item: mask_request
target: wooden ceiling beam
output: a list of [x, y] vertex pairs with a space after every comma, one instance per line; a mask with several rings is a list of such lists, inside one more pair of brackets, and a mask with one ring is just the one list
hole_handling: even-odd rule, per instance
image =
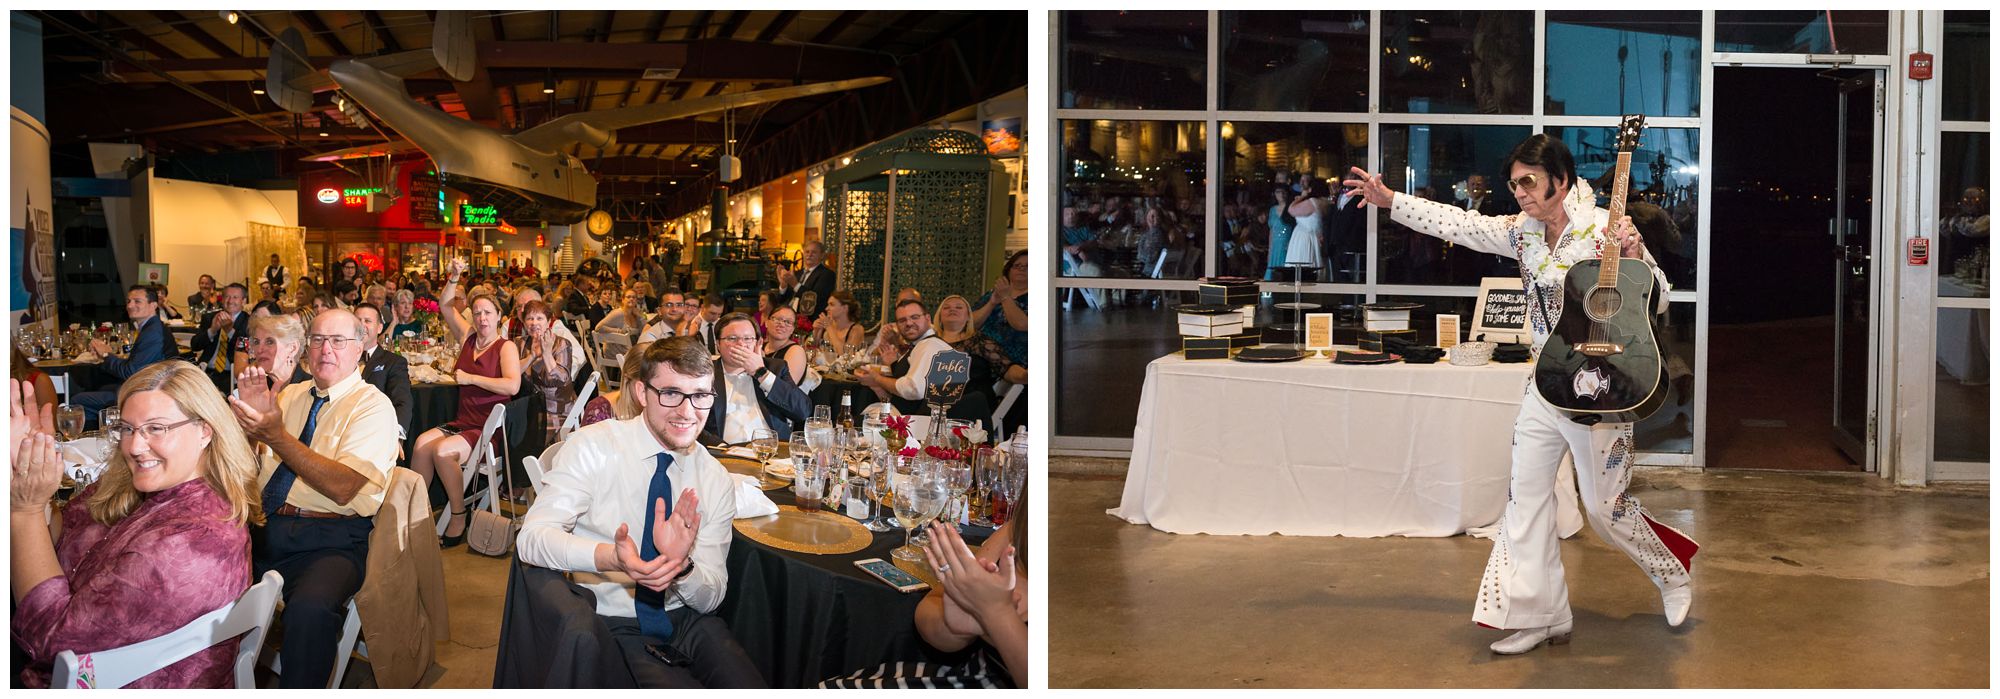
[[399, 52], [403, 50], [402, 46], [389, 31], [377, 12], [373, 10], [362, 10], [363, 21], [369, 29], [373, 31], [383, 47], [390, 52]]
[[218, 56], [226, 58], [241, 58], [242, 54], [231, 48], [203, 30], [192, 20], [175, 11], [155, 9], [148, 12], [173, 30], [191, 39]]
[[310, 31], [319, 36], [340, 56], [354, 56], [354, 52], [339, 38], [338, 34], [329, 28], [315, 10], [299, 10], [293, 12]]
[[847, 28], [860, 18], [865, 15], [865, 11], [852, 10], [843, 12], [824, 28], [810, 39], [810, 43], [817, 44], [828, 44]]

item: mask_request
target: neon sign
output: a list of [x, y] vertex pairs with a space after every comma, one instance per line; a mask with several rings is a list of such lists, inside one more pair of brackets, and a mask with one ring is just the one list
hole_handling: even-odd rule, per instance
[[460, 226], [487, 226], [496, 225], [499, 221], [497, 207], [492, 205], [476, 205], [468, 204], [461, 204], [460, 211]]
[[321, 203], [328, 204], [332, 204], [341, 201], [341, 192], [333, 188], [322, 188], [316, 194], [317, 198]]

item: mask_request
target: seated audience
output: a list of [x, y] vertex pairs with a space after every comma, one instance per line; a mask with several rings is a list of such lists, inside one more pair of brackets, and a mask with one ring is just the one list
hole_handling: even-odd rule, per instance
[[[639, 417], [595, 423], [574, 433], [549, 464], [538, 499], [529, 510], [517, 540], [519, 560], [525, 564], [582, 574], [621, 573], [620, 579], [591, 574], [593, 582], [579, 583], [595, 597], [594, 610], [627, 662], [637, 686], [683, 688], [710, 687], [753, 688], [763, 686], [762, 676], [721, 620], [709, 615], [721, 604], [728, 587], [727, 554], [734, 532], [736, 480], [696, 441], [719, 397], [709, 392], [714, 365], [697, 340], [685, 336], [653, 343], [633, 352], [640, 355], [630, 390], [644, 393]], [[669, 664], [663, 656], [686, 660]]]
[[253, 317], [249, 324], [250, 337], [246, 344], [251, 365], [262, 369], [271, 391], [281, 390], [285, 385], [311, 380], [309, 372], [298, 364], [304, 347], [304, 326], [296, 315], [275, 315], [263, 317]]
[[362, 352], [359, 360], [363, 379], [389, 398], [395, 410], [399, 427], [398, 438], [406, 436], [412, 421], [413, 391], [409, 375], [408, 361], [400, 355], [380, 345], [383, 323], [380, 308], [373, 304], [364, 302], [351, 311], [361, 324], [365, 333]]
[[553, 332], [549, 306], [539, 300], [530, 300], [521, 306], [524, 330], [522, 353], [522, 377], [543, 399], [542, 421], [548, 443], [554, 442], [563, 421], [567, 416], [575, 399], [575, 389], [571, 381], [574, 343]]
[[[501, 332], [499, 326], [504, 315], [498, 298], [481, 294], [470, 303], [471, 322], [462, 321], [453, 314], [445, 314], [445, 321], [454, 341], [463, 341], [453, 373], [460, 390], [456, 420], [419, 435], [411, 459], [412, 468], [429, 483], [435, 474], [447, 494], [451, 515], [440, 545], [449, 548], [463, 542], [467, 515], [461, 466], [481, 440], [487, 416], [519, 392], [522, 378], [521, 355]], [[444, 291], [445, 302], [456, 297], [463, 263], [456, 261]]]
[[802, 427], [813, 411], [810, 399], [789, 377], [784, 361], [762, 355], [749, 317], [741, 313], [724, 315], [717, 323], [718, 341], [722, 349], [714, 373], [714, 391], [719, 398], [717, 408], [709, 412], [703, 440], [713, 443], [738, 444], [750, 441], [758, 428], [772, 429], [781, 441], [787, 439], [793, 431]]
[[[115, 445], [102, 478], [82, 490], [59, 513], [61, 536], [53, 538], [44, 513], [62, 478], [50, 414], [25, 383], [10, 385], [12, 457], [10, 564], [13, 582], [12, 633], [27, 662], [16, 679], [27, 688], [47, 688], [58, 653], [118, 648], [162, 636], [235, 601], [251, 585], [250, 538], [245, 525], [263, 522], [258, 496], [257, 465], [246, 440], [220, 393], [200, 369], [184, 361], [152, 363], [126, 380], [117, 399], [123, 418], [105, 429]], [[236, 640], [199, 651], [126, 685], [133, 688], [229, 688], [235, 685]]]
[[244, 310], [247, 289], [239, 284], [231, 284], [223, 289], [220, 299], [221, 307], [204, 318], [190, 340], [190, 346], [197, 354], [196, 364], [206, 369], [217, 388], [225, 392], [232, 388], [234, 374], [240, 370], [238, 363], [248, 359], [248, 326], [251, 315]]
[[265, 525], [252, 533], [255, 576], [274, 569], [285, 577], [279, 685], [284, 688], [326, 688], [339, 659], [335, 654], [349, 600], [364, 584], [373, 516], [381, 506], [401, 442], [398, 418], [391, 400], [363, 379], [358, 366], [367, 331], [353, 313], [333, 308], [314, 317], [307, 343], [309, 378], [274, 391], [267, 388], [263, 368], [253, 367], [238, 378], [239, 396], [229, 399], [238, 422], [250, 440], [264, 447], [260, 478]]
[[803, 346], [793, 340], [793, 336], [798, 314], [788, 307], [777, 306], [765, 317], [763, 355], [784, 364], [786, 376], [794, 383], [809, 390], [806, 379], [807, 365], [807, 354]]
[[866, 328], [854, 317], [860, 308], [851, 293], [845, 290], [837, 290], [828, 297], [819, 323], [815, 325], [813, 332], [817, 342], [837, 356], [848, 354], [866, 346], [868, 339]]
[[1028, 359], [1027, 346], [1028, 312], [1028, 271], [1027, 250], [1021, 250], [1009, 257], [1003, 274], [991, 290], [980, 298], [971, 311], [971, 326], [1000, 345], [1014, 364], [1026, 365]]
[[127, 290], [125, 305], [126, 314], [137, 330], [137, 336], [128, 355], [120, 357], [113, 354], [118, 348], [101, 339], [91, 339], [90, 349], [104, 361], [96, 369], [102, 382], [96, 390], [77, 393], [71, 401], [85, 410], [87, 421], [95, 425], [99, 411], [114, 404], [119, 394], [120, 384], [151, 364], [170, 358], [178, 354], [178, 348], [171, 334], [158, 316], [160, 301], [157, 289], [135, 284]]
[[[856, 381], [874, 390], [879, 399], [889, 401], [905, 414], [927, 414], [928, 378], [932, 361], [938, 352], [951, 349], [950, 345], [936, 335], [922, 301], [910, 300], [896, 305], [895, 327], [902, 341], [910, 345], [910, 350], [899, 358], [884, 373], [868, 366], [855, 370]], [[985, 395], [969, 388], [951, 407], [946, 414], [953, 419], [991, 419], [991, 403]]]
[[989, 405], [997, 405], [1000, 397], [994, 391], [995, 383], [1002, 378], [1011, 383], [1024, 384], [1028, 381], [1026, 367], [1014, 362], [997, 341], [972, 328], [970, 305], [963, 296], [953, 295], [941, 299], [937, 313], [936, 335], [953, 348], [968, 355], [970, 361], [967, 393], [977, 392], [986, 396]]

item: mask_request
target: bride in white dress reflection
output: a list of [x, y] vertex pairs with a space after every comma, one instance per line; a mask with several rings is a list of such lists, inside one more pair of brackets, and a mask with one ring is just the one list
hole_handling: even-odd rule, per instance
[[1327, 183], [1323, 180], [1313, 180], [1310, 175], [1302, 175], [1298, 192], [1286, 210], [1297, 220], [1289, 241], [1285, 260], [1286, 265], [1295, 269], [1299, 275], [1306, 274], [1304, 268], [1315, 268], [1321, 265], [1320, 254], [1323, 221], [1322, 204], [1328, 194]]

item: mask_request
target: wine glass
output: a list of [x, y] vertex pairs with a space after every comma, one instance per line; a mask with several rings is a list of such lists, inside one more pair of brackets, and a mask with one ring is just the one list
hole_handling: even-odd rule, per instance
[[973, 515], [970, 521], [973, 525], [987, 527], [995, 526], [992, 517], [994, 502], [995, 486], [1001, 452], [982, 446], [977, 451], [974, 458], [975, 471], [970, 504], [973, 510]]
[[871, 448], [866, 451], [866, 457], [869, 461], [870, 470], [865, 478], [866, 492], [869, 508], [869, 516], [863, 526], [870, 531], [879, 533], [889, 531], [895, 528], [888, 523], [882, 505], [889, 495], [892, 475], [889, 461], [892, 457], [887, 453], [886, 448]]
[[63, 404], [55, 411], [56, 423], [59, 435], [63, 441], [70, 441], [76, 439], [81, 435], [85, 422], [85, 412], [82, 407], [70, 404]]
[[99, 427], [100, 431], [105, 431], [120, 422], [122, 417], [122, 411], [116, 406], [109, 406], [100, 410], [99, 421]]
[[[971, 486], [973, 478], [973, 467], [968, 459], [954, 459], [943, 462], [947, 477], [947, 482], [950, 496], [946, 510], [955, 513], [959, 504]], [[946, 519], [956, 528], [956, 514]]]
[[751, 441], [752, 448], [758, 457], [760, 466], [760, 485], [771, 485], [775, 480], [770, 473], [770, 460], [779, 447], [775, 431], [767, 428], [761, 428], [753, 431], [753, 437]]
[[794, 431], [790, 436], [786, 448], [787, 457], [793, 461], [793, 478], [797, 477], [796, 461], [799, 455], [811, 453], [811, 448], [804, 431]]
[[829, 405], [815, 405], [811, 421], [814, 422], [823, 422], [831, 423], [832, 413], [832, 407]]
[[915, 457], [908, 459], [909, 475], [897, 474], [902, 481], [898, 485], [894, 499], [897, 518], [906, 535], [906, 543], [892, 553], [893, 558], [910, 561], [922, 561], [924, 557], [921, 549], [916, 545], [912, 532], [939, 514], [943, 507], [948, 492], [948, 482], [936, 460], [928, 457]]

